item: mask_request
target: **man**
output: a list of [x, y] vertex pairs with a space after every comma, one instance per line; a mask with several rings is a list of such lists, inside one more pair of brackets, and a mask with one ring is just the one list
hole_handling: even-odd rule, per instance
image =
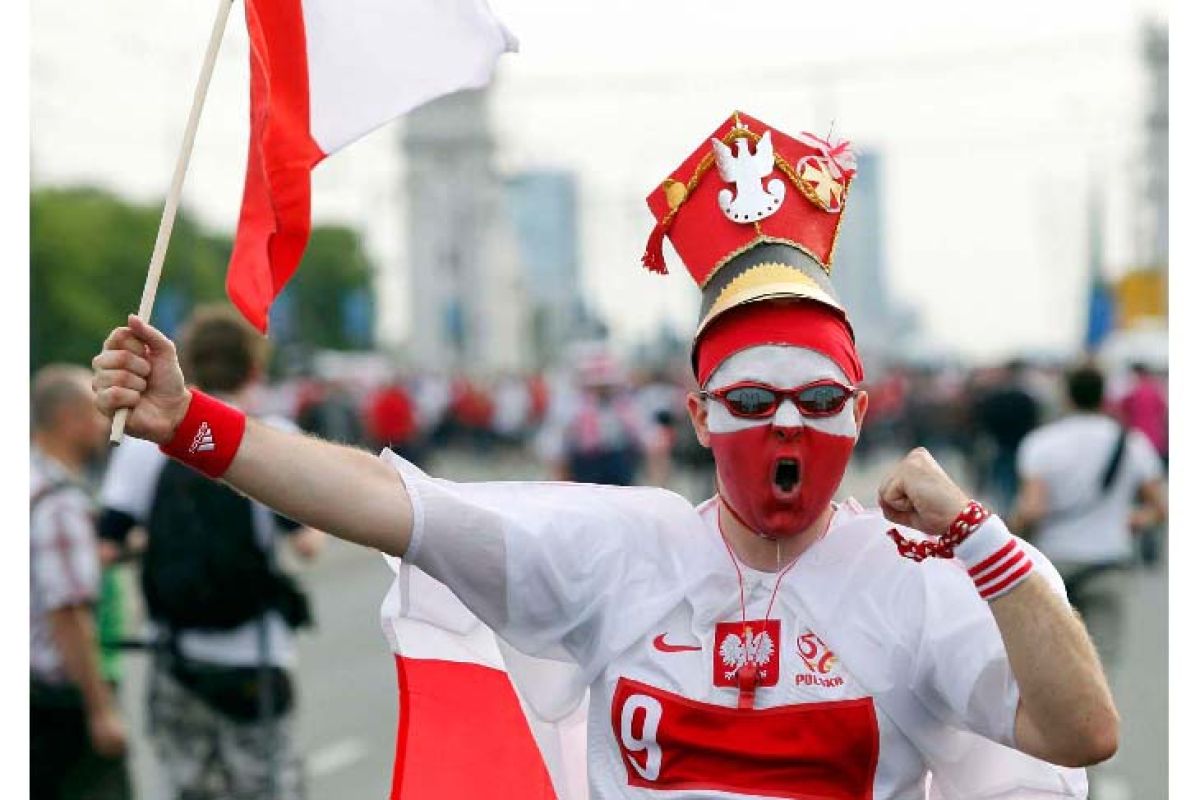
[[976, 423], [994, 448], [988, 479], [991, 491], [995, 494], [1000, 513], [1008, 513], [1012, 507], [1018, 488], [1016, 454], [1022, 440], [1039, 422], [1039, 408], [1036, 400], [1025, 385], [1025, 364], [1015, 359], [1004, 366], [998, 384], [980, 399], [975, 410]]
[[1144, 434], [1160, 456], [1164, 467], [1168, 466], [1168, 408], [1167, 391], [1145, 363], [1134, 363], [1131, 368], [1133, 383], [1119, 401], [1118, 406], [1122, 421], [1128, 427]]
[[[1161, 460], [1165, 474], [1169, 461], [1168, 406], [1167, 390], [1163, 384], [1144, 363], [1134, 363], [1131, 368], [1134, 381], [1118, 402], [1118, 413], [1125, 427], [1142, 432], [1154, 447]], [[1139, 529], [1138, 543], [1139, 557], [1143, 564], [1152, 567], [1157, 565], [1161, 557], [1163, 531], [1161, 526]]]
[[[148, 543], [142, 559], [142, 589], [161, 646], [153, 661], [149, 701], [150, 726], [172, 790], [180, 800], [275, 798], [285, 800], [304, 797], [302, 767], [295, 743], [291, 676], [295, 655], [292, 630], [309, 622], [305, 596], [275, 564], [276, 540], [284, 534], [302, 558], [313, 558], [319, 547], [321, 534], [276, 517], [265, 508], [170, 461], [148, 443], [132, 441], [115, 451], [102, 491], [101, 532], [105, 539], [123, 546], [135, 525], [146, 529]], [[246, 404], [263, 371], [266, 342], [231, 308], [220, 306], [198, 309], [183, 334], [182, 365], [195, 385], [241, 407]], [[278, 419], [264, 424], [286, 425]]]
[[30, 537], [31, 796], [39, 800], [64, 800], [79, 798], [128, 798], [130, 791], [124, 759], [126, 736], [117, 708], [114, 687], [104, 679], [97, 640], [94, 607], [99, 599], [101, 567], [95, 535], [92, 502], [83, 482], [85, 467], [103, 450], [107, 426], [104, 418], [96, 412], [87, 370], [76, 366], [54, 365], [41, 368], [33, 379], [31, 403], [32, 419]]
[[[131, 409], [127, 430], [294, 518], [398, 557], [442, 583], [522, 657], [557, 663], [567, 674], [524, 684], [532, 713], [567, 716], [588, 689], [588, 780], [592, 797], [742, 797], [917, 798], [930, 776], [942, 797], [1084, 797], [1077, 766], [1107, 759], [1116, 748], [1118, 721], [1095, 653], [1061, 595], [1061, 585], [1049, 563], [959, 490], [923, 450], [910, 453], [879, 490], [884, 515], [833, 500], [867, 407], [862, 371], [846, 317], [833, 295], [827, 271], [854, 162], [845, 144], [793, 138], [736, 113], [650, 195], [657, 223], [644, 261], [662, 272], [661, 242], [668, 236], [705, 294], [692, 363], [701, 388], [687, 403], [697, 435], [715, 454], [718, 494], [698, 508], [662, 489], [556, 484], [459, 484], [436, 480], [390, 454], [385, 459], [271, 429], [184, 385], [170, 340], [137, 318], [113, 332], [94, 362], [101, 410]], [[205, 429], [216, 446], [203, 452], [191, 446]]]
[[623, 486], [633, 485], [638, 472], [645, 463], [650, 484], [659, 485], [663, 477], [662, 463], [667, 457], [666, 441], [651, 419], [638, 405], [621, 366], [603, 343], [580, 348], [573, 354], [572, 381], [559, 395], [546, 424], [537, 437], [537, 449], [554, 479], [588, 483]]
[[369, 393], [364, 404], [364, 417], [367, 439], [375, 449], [390, 448], [397, 452], [403, 453], [405, 458], [415, 463], [420, 463], [422, 452], [420, 438], [421, 434], [417, 418], [417, 410], [405, 381], [398, 373], [388, 382]]
[[1167, 508], [1162, 466], [1152, 443], [1139, 431], [1127, 428], [1103, 413], [1105, 379], [1101, 371], [1087, 364], [1069, 371], [1064, 378], [1070, 407], [1066, 417], [1032, 432], [1018, 451], [1021, 486], [1014, 526], [1033, 529], [1033, 541], [1061, 572], [1072, 604], [1080, 611], [1108, 673], [1116, 665], [1123, 634], [1123, 612], [1135, 545], [1134, 532], [1147, 530], [1165, 521]]

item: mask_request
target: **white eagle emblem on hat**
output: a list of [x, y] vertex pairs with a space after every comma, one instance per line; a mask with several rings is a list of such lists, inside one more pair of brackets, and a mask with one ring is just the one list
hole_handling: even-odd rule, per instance
[[774, 152], [770, 129], [760, 139], [753, 153], [749, 152], [749, 141], [747, 137], [738, 137], [733, 143], [736, 152], [719, 139], [713, 138], [712, 143], [717, 167], [722, 180], [735, 184], [736, 192], [726, 188], [718, 192], [718, 205], [725, 216], [734, 223], [751, 224], [771, 216], [781, 207], [786, 189], [784, 181], [778, 178], [770, 180], [764, 190], [762, 180], [774, 170]]

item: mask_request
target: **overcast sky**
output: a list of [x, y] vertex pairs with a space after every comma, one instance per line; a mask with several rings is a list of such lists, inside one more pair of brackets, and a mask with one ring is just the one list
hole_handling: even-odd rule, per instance
[[[888, 280], [894, 295], [917, 310], [932, 340], [980, 359], [1028, 349], [1070, 350], [1081, 338], [1086, 263], [1084, 213], [1089, 181], [1105, 193], [1107, 270], [1115, 276], [1137, 258], [1131, 220], [1144, 170], [1139, 161], [1146, 83], [1140, 60], [1139, 22], [1148, 16], [1165, 19], [1164, 1], [1011, 0], [1007, 3], [723, 2], [493, 0], [492, 7], [521, 41], [521, 54], [504, 57], [491, 108], [505, 170], [550, 165], [577, 170], [582, 184], [584, 286], [625, 342], [647, 334], [664, 319], [684, 333], [693, 325], [697, 293], [680, 267], [666, 280], [644, 274], [638, 263], [652, 221], [642, 199], [735, 107], [788, 131], [829, 129], [882, 153]], [[103, 3], [41, 0], [32, 6], [31, 164], [34, 184], [96, 182], [140, 201], [161, 197], [168, 182], [215, 4], [198, 0], [107, 0]], [[210, 227], [232, 231], [240, 202], [247, 127], [247, 46], [241, 8], [235, 8], [210, 92], [184, 199]], [[319, 166], [314, 176], [314, 217], [359, 225], [381, 264], [404, 263], [399, 128], [391, 124]], [[402, 269], [385, 286], [386, 336], [401, 337], [409, 321]]]

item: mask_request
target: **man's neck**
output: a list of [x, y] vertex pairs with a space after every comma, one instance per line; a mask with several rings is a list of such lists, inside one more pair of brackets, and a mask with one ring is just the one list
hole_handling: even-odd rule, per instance
[[84, 459], [71, 444], [52, 436], [34, 434], [33, 443], [42, 454], [58, 464], [73, 477], [77, 477], [83, 473]]
[[724, 500], [719, 498], [718, 510], [721, 530], [740, 562], [753, 569], [768, 572], [775, 572], [798, 557], [823, 536], [834, 513], [834, 506], [830, 506], [808, 527], [797, 535], [776, 539], [769, 539], [761, 536], [745, 525], [730, 511]]

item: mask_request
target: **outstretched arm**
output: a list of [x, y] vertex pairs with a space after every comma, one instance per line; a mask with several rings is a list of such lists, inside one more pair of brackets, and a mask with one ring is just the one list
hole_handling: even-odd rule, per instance
[[[1001, 634], [1007, 658], [1020, 692], [1014, 734], [1016, 747], [1029, 755], [1063, 766], [1077, 767], [1098, 763], [1112, 756], [1118, 745], [1119, 720], [1100, 662], [1081, 621], [1041, 575], [1016, 566], [1007, 575], [1026, 578], [1004, 594], [981, 588]], [[920, 448], [910, 453], [880, 488], [879, 502], [888, 519], [932, 535], [945, 534], [969, 500], [926, 451]], [[1015, 553], [992, 558], [1013, 538], [998, 520], [990, 520], [956, 547], [955, 554], [969, 566], [979, 559], [978, 580], [1021, 562]]]
[[[412, 528], [412, 505], [396, 470], [367, 452], [330, 443], [298, 433], [284, 432], [248, 419], [244, 438], [222, 480], [285, 516], [354, 543], [372, 547], [392, 555], [402, 555], [408, 546]], [[128, 325], [114, 330], [93, 362], [98, 407], [110, 418], [120, 408], [131, 409], [125, 430], [131, 435], [161, 444], [170, 441], [193, 399], [183, 380], [173, 343], [160, 332], [132, 315]]]

